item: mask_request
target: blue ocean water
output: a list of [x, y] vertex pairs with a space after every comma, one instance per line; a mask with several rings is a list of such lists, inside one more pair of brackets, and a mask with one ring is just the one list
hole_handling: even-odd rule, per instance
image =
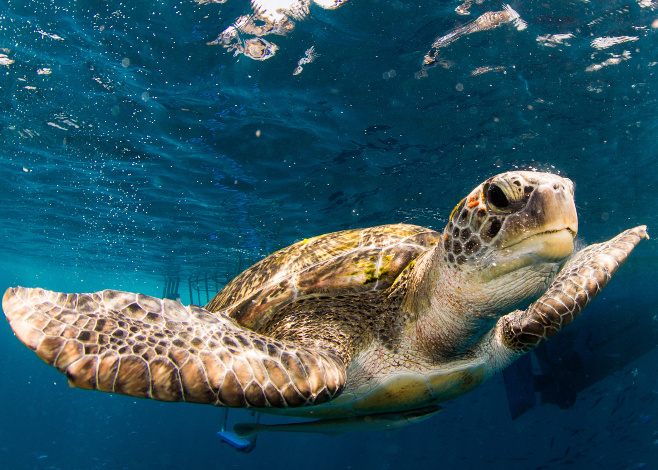
[[[240, 17], [254, 14], [249, 1], [195, 2], [191, 0], [148, 2], [11, 0], [0, 8], [0, 283], [80, 293], [112, 288], [162, 296], [168, 279], [180, 279], [179, 291], [185, 304], [210, 290], [271, 252], [306, 237], [337, 230], [404, 221], [441, 230], [455, 204], [483, 179], [510, 169], [533, 169], [566, 175], [575, 182], [581, 245], [601, 241], [639, 223], [658, 228], [658, 102], [658, 3], [650, 0], [595, 2], [380, 2], [353, 0], [331, 10], [303, 0], [254, 3], [302, 5], [305, 14], [289, 15], [287, 34], [255, 35]], [[641, 244], [607, 289], [570, 328], [548, 343], [542, 354], [557, 359], [552, 383], [568, 386], [592, 379], [560, 408], [545, 392], [535, 407], [512, 421], [502, 375], [445, 407], [435, 418], [393, 433], [375, 432], [334, 437], [311, 435], [262, 435], [254, 452], [240, 455], [218, 440], [219, 410], [209, 406], [163, 403], [67, 388], [66, 377], [44, 364], [14, 338], [7, 323], [0, 325], [0, 461], [5, 469], [255, 468], [265, 462], [271, 470], [298, 465], [320, 469], [465, 468], [540, 469], [553, 467], [635, 469], [658, 467], [657, 247], [650, 240]], [[585, 370], [571, 370], [564, 354], [586, 344], [595, 350]], [[275, 55], [260, 61], [249, 56], [248, 44], [276, 45]], [[212, 43], [235, 24], [238, 37]]]

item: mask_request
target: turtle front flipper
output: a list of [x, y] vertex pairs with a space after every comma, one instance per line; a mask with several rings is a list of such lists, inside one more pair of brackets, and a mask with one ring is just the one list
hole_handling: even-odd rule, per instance
[[10, 325], [19, 339], [47, 363], [68, 376], [70, 384], [78, 387], [165, 401], [184, 401], [234, 407], [294, 407], [323, 403], [337, 396], [343, 389], [346, 378], [346, 366], [329, 351], [310, 351], [294, 344], [274, 340], [243, 328], [226, 316], [210, 313], [196, 306], [186, 307], [176, 301], [110, 290], [89, 294], [65, 294], [39, 289], [18, 288], [8, 288], [3, 299], [3, 309]]
[[544, 294], [524, 311], [517, 310], [500, 318], [494, 328], [481, 344], [481, 352], [493, 359], [490, 363], [493, 372], [504, 368], [520, 355], [532, 349], [545, 340], [551, 337], [572, 322], [592, 299], [599, 294], [640, 241], [648, 237], [645, 225], [625, 231], [607, 242], [589, 246], [574, 255], [566, 264]]

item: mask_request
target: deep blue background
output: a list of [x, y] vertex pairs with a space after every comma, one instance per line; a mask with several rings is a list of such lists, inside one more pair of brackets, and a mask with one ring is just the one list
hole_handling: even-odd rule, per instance
[[[164, 276], [180, 276], [183, 302], [189, 302], [187, 279], [191, 276], [229, 277], [272, 251], [303, 238], [340, 229], [404, 221], [441, 230], [455, 204], [477, 184], [495, 173], [516, 168], [558, 172], [576, 182], [581, 244], [598, 242], [639, 223], [658, 228], [658, 105], [658, 4], [645, 1], [511, 3], [529, 26], [520, 32], [510, 24], [460, 38], [440, 52], [448, 68], [434, 67], [423, 80], [414, 77], [433, 41], [485, 12], [502, 10], [502, 3], [490, 1], [471, 7], [471, 16], [456, 15], [457, 2], [352, 1], [332, 12], [311, 6], [311, 16], [286, 37], [267, 37], [281, 48], [273, 58], [260, 63], [206, 44], [250, 8], [245, 1], [200, 5], [188, 0], [153, 2], [11, 0], [0, 8], [0, 52], [14, 62], [0, 69], [0, 286], [35, 286], [64, 291], [91, 291], [114, 288], [162, 296]], [[254, 453], [244, 456], [219, 443], [219, 410], [207, 406], [161, 403], [66, 388], [66, 378], [45, 365], [14, 338], [7, 324], [0, 324], [0, 461], [5, 469], [253, 468], [265, 461], [270, 469], [313, 468], [490, 468], [523, 469], [548, 467], [637, 469], [658, 467], [656, 314], [658, 253], [654, 240], [642, 243], [608, 288], [554, 346], [568, 350], [582, 332], [591, 332], [606, 344], [593, 361], [610, 375], [580, 393], [574, 406], [566, 410], [544, 403], [512, 422], [501, 376], [452, 404], [434, 418], [391, 435], [382, 432], [347, 436], [263, 435]], [[592, 46], [593, 39], [612, 36], [638, 38], [600, 50]], [[320, 56], [293, 77], [297, 61], [311, 45]], [[542, 36], [572, 33], [564, 45], [545, 46]], [[475, 75], [471, 72], [484, 66], [503, 68]]]

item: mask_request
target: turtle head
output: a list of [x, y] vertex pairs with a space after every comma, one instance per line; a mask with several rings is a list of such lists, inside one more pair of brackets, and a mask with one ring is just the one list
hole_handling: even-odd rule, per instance
[[454, 208], [443, 234], [443, 266], [451, 270], [460, 272], [461, 278], [471, 285], [470, 291], [481, 298], [489, 299], [502, 309], [541, 294], [561, 266], [572, 253], [574, 248], [574, 238], [578, 229], [577, 215], [573, 196], [574, 186], [570, 180], [553, 174], [520, 171], [504, 173], [493, 177], [478, 186]]

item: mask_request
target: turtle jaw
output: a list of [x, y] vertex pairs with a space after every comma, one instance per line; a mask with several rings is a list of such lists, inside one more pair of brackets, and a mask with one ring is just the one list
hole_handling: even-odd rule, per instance
[[529, 235], [502, 248], [494, 260], [486, 271], [485, 277], [489, 280], [497, 279], [511, 272], [534, 265], [549, 264], [556, 264], [560, 265], [574, 252], [574, 241], [577, 231], [571, 225], [560, 229], [549, 230]]

